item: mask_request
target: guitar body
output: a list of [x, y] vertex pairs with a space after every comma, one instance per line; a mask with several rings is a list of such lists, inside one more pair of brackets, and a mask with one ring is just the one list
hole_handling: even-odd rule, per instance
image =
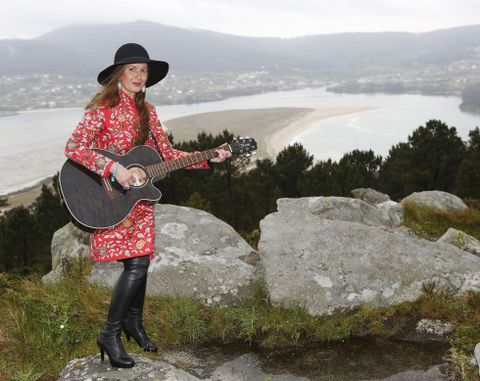
[[105, 229], [117, 225], [126, 218], [138, 202], [143, 200], [157, 202], [161, 197], [161, 192], [153, 185], [153, 181], [161, 179], [168, 173], [178, 169], [183, 168], [217, 157], [217, 149], [229, 150], [232, 154], [248, 155], [257, 148], [256, 140], [247, 137], [234, 139], [230, 144], [225, 144], [216, 149], [193, 153], [168, 161], [164, 161], [157, 151], [150, 147], [144, 145], [135, 147], [124, 155], [118, 155], [105, 150], [95, 149], [93, 150], [119, 163], [131, 171], [135, 180], [133, 185], [127, 191], [117, 182], [102, 177], [71, 160], [67, 160], [62, 167], [59, 176], [59, 192], [63, 203], [72, 221], [77, 227], [90, 232], [96, 229]]
[[147, 146], [137, 146], [124, 155], [119, 155], [100, 149], [93, 150], [119, 163], [125, 167], [135, 172], [136, 176], [135, 184], [126, 192], [118, 182], [112, 182], [110, 178], [103, 178], [71, 160], [67, 160], [62, 167], [59, 176], [59, 191], [65, 206], [77, 226], [87, 231], [108, 228], [116, 225], [125, 219], [137, 203], [143, 200], [157, 202], [161, 197], [161, 192], [153, 185], [151, 177], [146, 174], [146, 166], [159, 163], [163, 160], [157, 151]]

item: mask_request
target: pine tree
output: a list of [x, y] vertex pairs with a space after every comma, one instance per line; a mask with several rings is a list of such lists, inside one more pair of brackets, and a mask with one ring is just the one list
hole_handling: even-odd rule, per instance
[[340, 159], [336, 173], [337, 177], [337, 183], [341, 184], [340, 191], [340, 196], [351, 196], [351, 190], [360, 187], [365, 187], [376, 188], [378, 184], [378, 175], [382, 160], [382, 156], [376, 156], [372, 150], [365, 151], [354, 150], [351, 152], [346, 154]]
[[5, 213], [5, 224], [3, 248], [5, 256], [9, 257], [5, 264], [9, 271], [16, 270], [25, 274], [32, 272], [35, 258], [38, 251], [38, 227], [34, 216], [27, 207], [22, 206], [11, 209]]
[[300, 197], [300, 185], [305, 175], [305, 171], [313, 164], [313, 155], [310, 155], [302, 145], [298, 143], [294, 143], [283, 150], [277, 155], [275, 168], [278, 180], [279, 187], [282, 193], [282, 197]]
[[465, 145], [458, 135], [455, 127], [450, 128], [444, 123], [438, 120], [429, 120], [425, 126], [418, 127], [408, 138], [408, 143], [399, 143], [391, 149], [380, 171], [382, 188], [394, 198], [403, 197], [415, 191], [436, 190], [451, 192], [454, 186], [454, 180], [461, 162], [465, 154]]
[[[51, 266], [51, 241], [54, 233], [60, 228], [67, 224], [69, 220], [65, 210], [61, 203], [55, 186], [51, 187], [43, 184], [41, 193], [32, 206], [32, 210], [36, 223], [39, 228], [37, 237], [38, 241], [38, 247], [36, 255], [36, 261], [39, 268], [44, 273], [50, 270]], [[56, 184], [58, 180], [58, 174], [54, 179], [53, 184]]]
[[7, 254], [6, 249], [6, 217], [2, 215], [1, 217], [0, 215], [0, 271], [8, 272], [11, 269], [10, 258]]
[[301, 196], [340, 196], [342, 193], [342, 186], [339, 174], [340, 173], [338, 163], [334, 162], [330, 159], [316, 163], [311, 169], [306, 172], [304, 177], [300, 182], [300, 186]]
[[182, 206], [184, 206], [193, 208], [206, 211], [207, 212], [212, 213], [212, 208], [211, 203], [198, 192], [193, 192], [190, 196], [186, 201], [181, 203]]
[[480, 130], [477, 126], [475, 129], [469, 132], [469, 140], [467, 143], [467, 152], [459, 167], [455, 182], [455, 193], [462, 197], [468, 197], [476, 199], [480, 199]]

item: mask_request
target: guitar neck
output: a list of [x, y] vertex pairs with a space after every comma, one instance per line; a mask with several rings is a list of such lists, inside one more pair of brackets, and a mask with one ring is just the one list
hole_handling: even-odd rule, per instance
[[[150, 177], [154, 177], [163, 176], [170, 172], [187, 167], [188, 166], [197, 164], [201, 162], [209, 160], [217, 156], [216, 149], [213, 149], [204, 151], [187, 155], [173, 160], [164, 161], [154, 164], [146, 166], [145, 170]], [[224, 148], [231, 150], [228, 146]]]

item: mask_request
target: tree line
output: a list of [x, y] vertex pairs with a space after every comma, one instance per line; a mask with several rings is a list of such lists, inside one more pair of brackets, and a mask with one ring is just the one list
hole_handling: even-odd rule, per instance
[[[347, 153], [338, 161], [329, 160], [314, 162], [313, 158], [301, 144], [296, 143], [283, 149], [275, 159], [261, 159], [252, 164], [251, 158], [239, 156], [220, 164], [212, 164], [212, 170], [194, 170], [174, 172], [156, 184], [162, 190], [163, 196], [159, 202], [194, 207], [208, 211], [228, 223], [245, 237], [258, 230], [260, 220], [276, 209], [276, 199], [284, 197], [326, 196], [342, 196], [351, 197], [351, 190], [360, 187], [370, 187], [390, 195], [393, 200], [398, 200], [416, 191], [439, 190], [453, 193], [465, 199], [480, 200], [480, 131], [478, 127], [470, 131], [468, 140], [464, 142], [458, 135], [455, 127], [450, 127], [438, 120], [431, 120], [419, 127], [408, 137], [407, 141], [393, 145], [385, 159], [371, 151], [354, 150]], [[55, 187], [44, 186], [41, 194], [32, 206], [13, 208], [0, 218], [0, 271], [16, 272], [48, 271], [51, 265], [50, 244], [53, 233], [69, 220], [61, 204]], [[203, 151], [220, 145], [235, 138], [230, 132], [225, 131], [217, 136], [200, 132], [195, 140], [175, 144], [176, 148], [185, 151]]]
[[0, 271], [27, 275], [31, 273], [40, 273], [44, 274], [51, 269], [51, 259], [50, 246], [53, 233], [68, 222], [68, 218], [61, 203], [57, 190], [58, 175], [53, 178], [52, 186], [43, 185], [40, 195], [30, 207], [21, 206], [10, 209], [4, 215], [0, 216]]

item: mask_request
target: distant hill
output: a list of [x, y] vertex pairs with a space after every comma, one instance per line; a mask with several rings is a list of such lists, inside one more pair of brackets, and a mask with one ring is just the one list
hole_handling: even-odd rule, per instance
[[137, 21], [137, 22], [109, 25], [74, 25], [56, 29], [37, 38], [26, 40], [0, 40], [0, 75], [43, 73], [53, 73], [91, 77], [113, 60], [113, 53], [124, 42], [138, 42], [144, 45], [153, 57], [169, 61], [173, 70], [200, 71], [240, 71], [264, 69], [282, 72], [297, 71], [310, 71], [326, 74], [340, 74], [409, 69], [426, 65], [444, 65], [451, 62], [475, 57], [480, 46], [480, 25], [454, 28], [419, 34], [394, 32], [368, 33], [349, 33], [308, 36], [288, 39], [243, 37], [202, 30], [173, 27], [151, 22]]

